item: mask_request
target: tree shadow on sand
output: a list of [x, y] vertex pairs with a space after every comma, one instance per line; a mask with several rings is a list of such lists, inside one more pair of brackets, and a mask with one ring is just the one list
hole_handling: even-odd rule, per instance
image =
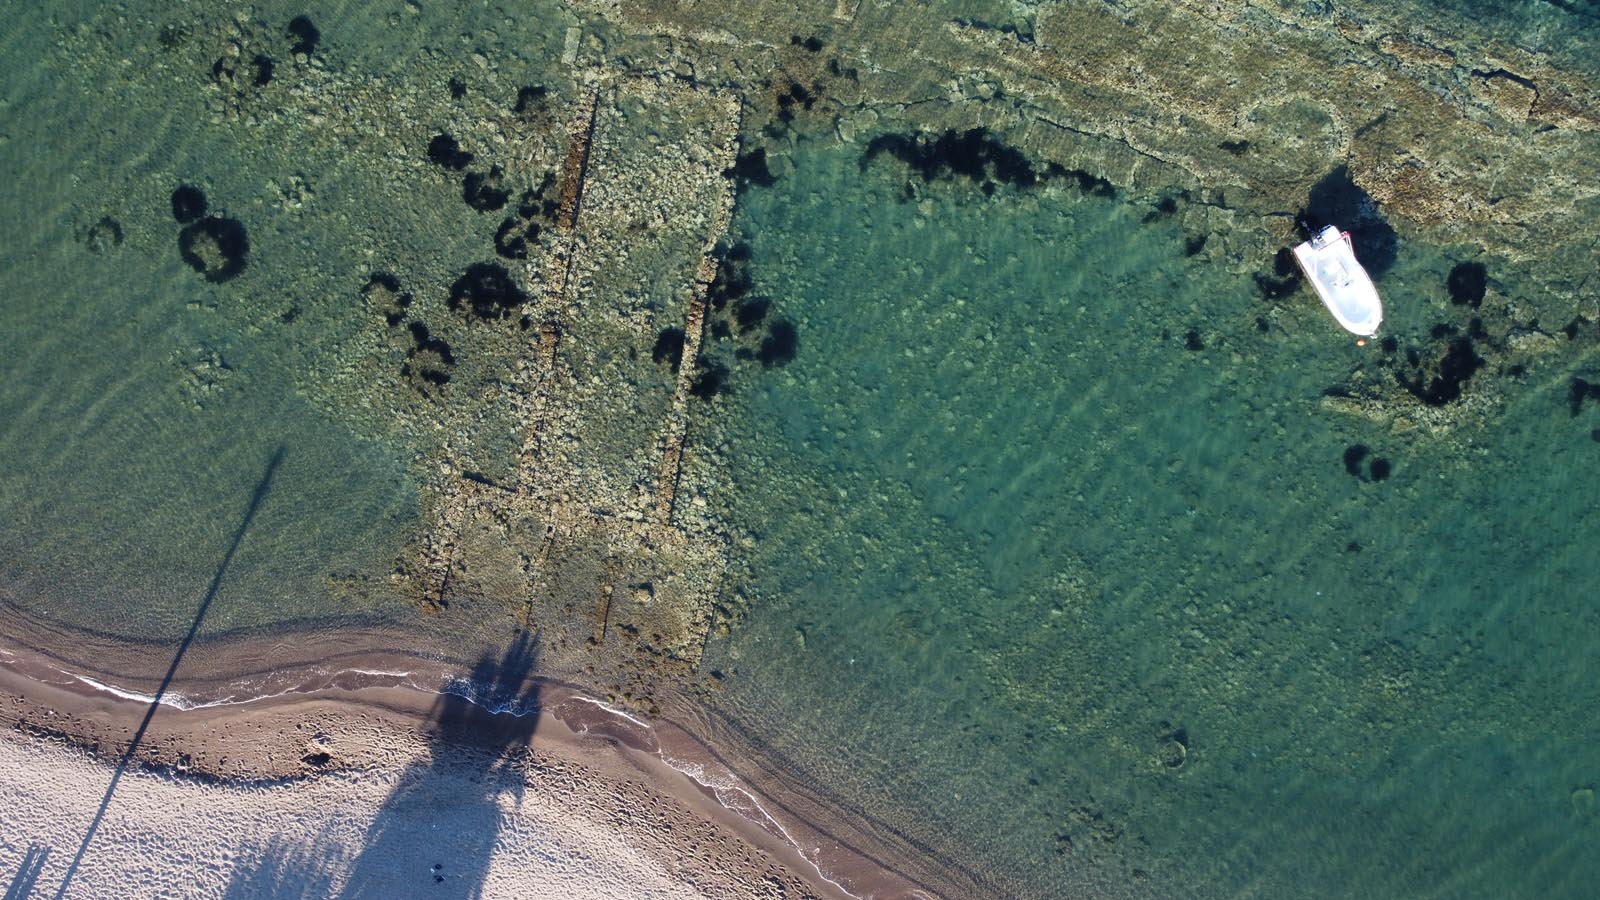
[[[499, 659], [485, 653], [468, 677], [456, 681], [439, 698], [432, 711], [428, 753], [405, 768], [361, 840], [359, 852], [346, 864], [338, 847], [290, 847], [281, 840], [270, 846], [258, 866], [236, 874], [225, 896], [231, 899], [338, 897], [342, 900], [369, 900], [414, 897], [466, 900], [480, 897], [506, 812], [505, 804], [519, 805], [525, 785], [521, 753], [533, 736], [538, 720], [538, 687], [533, 678], [535, 655], [530, 634], [524, 633]], [[348, 873], [339, 892], [329, 890], [340, 869]]]

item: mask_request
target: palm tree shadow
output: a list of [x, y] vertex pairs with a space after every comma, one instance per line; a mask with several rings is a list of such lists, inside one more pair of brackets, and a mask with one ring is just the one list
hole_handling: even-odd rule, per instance
[[524, 631], [499, 660], [486, 653], [465, 680], [459, 680], [435, 702], [428, 758], [413, 763], [399, 780], [367, 832], [362, 850], [353, 863], [341, 899], [390, 898], [427, 892], [429, 898], [478, 898], [500, 830], [504, 797], [520, 803], [525, 784], [519, 751], [527, 746], [537, 728], [539, 688], [533, 677], [536, 655], [531, 635]]
[[[365, 833], [358, 854], [346, 865], [328, 855], [340, 855], [338, 848], [326, 848], [319, 860], [311, 848], [271, 847], [256, 868], [236, 875], [226, 895], [229, 899], [338, 897], [342, 900], [371, 900], [418, 896], [448, 900], [469, 900], [480, 897], [508, 804], [519, 804], [526, 784], [519, 751], [527, 747], [537, 726], [539, 687], [534, 675], [536, 653], [531, 635], [524, 633], [498, 658], [486, 652], [466, 678], [456, 680], [437, 700], [431, 712], [427, 754], [406, 767]], [[346, 870], [343, 889], [335, 894], [328, 888], [332, 871]]]
[[49, 846], [37, 843], [30, 843], [16, 873], [3, 896], [5, 900], [27, 900], [36, 885], [51, 849]]

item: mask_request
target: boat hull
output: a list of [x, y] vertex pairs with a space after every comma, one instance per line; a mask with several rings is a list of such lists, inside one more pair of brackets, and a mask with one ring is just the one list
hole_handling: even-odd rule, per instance
[[1371, 278], [1356, 259], [1350, 235], [1328, 226], [1311, 239], [1296, 246], [1293, 251], [1296, 260], [1309, 283], [1339, 324], [1351, 333], [1364, 337], [1374, 336], [1381, 324], [1383, 315], [1381, 300]]

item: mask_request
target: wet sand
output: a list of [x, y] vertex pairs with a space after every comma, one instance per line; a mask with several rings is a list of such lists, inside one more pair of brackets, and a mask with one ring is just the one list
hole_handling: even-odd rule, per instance
[[720, 752], [671, 722], [634, 716], [565, 685], [537, 682], [537, 712], [496, 714], [466, 699], [419, 686], [434, 681], [450, 691], [449, 666], [394, 658], [346, 659], [340, 671], [283, 672], [297, 686], [254, 702], [217, 701], [220, 680], [196, 692], [179, 671], [131, 755], [126, 748], [151, 709], [149, 685], [117, 684], [113, 675], [71, 672], [51, 657], [11, 640], [0, 646], [0, 684], [6, 740], [0, 743], [0, 801], [11, 811], [0, 828], [0, 871], [41, 893], [58, 889], [120, 765], [121, 773], [65, 896], [153, 895], [204, 896], [402, 896], [423, 892], [483, 896], [838, 897], [910, 898], [938, 896], [975, 887], [897, 851], [856, 822], [822, 827], [795, 812], [821, 809], [814, 797], [773, 795], [735, 774]]

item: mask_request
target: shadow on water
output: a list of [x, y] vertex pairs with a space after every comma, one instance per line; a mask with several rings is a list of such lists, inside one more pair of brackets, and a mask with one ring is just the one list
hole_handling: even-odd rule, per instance
[[[345, 850], [331, 842], [324, 846], [291, 846], [281, 840], [268, 847], [257, 867], [236, 873], [225, 896], [230, 899], [335, 897], [351, 900], [421, 896], [454, 900], [480, 897], [502, 824], [504, 803], [520, 804], [525, 785], [521, 751], [527, 747], [537, 726], [539, 691], [534, 676], [536, 658], [530, 634], [524, 633], [499, 658], [485, 653], [468, 676], [455, 682], [433, 707], [426, 754], [410, 764], [397, 780], [347, 863]], [[340, 892], [330, 890], [335, 874], [346, 872]]]
[[269, 490], [275, 473], [284, 458], [285, 448], [280, 446], [274, 452], [256, 486], [248, 506], [206, 591], [188, 631], [180, 643], [168, 669], [153, 697], [142, 721], [116, 767], [97, 810], [55, 896], [58, 900], [65, 896], [112, 801], [120, 781], [139, 748], [153, 718], [171, 685], [185, 654], [197, 635], [209, 608], [216, 596], [229, 566]]
[[27, 900], [39, 878], [50, 849], [47, 845], [32, 843], [27, 849], [16, 873], [3, 896], [3, 900]]

